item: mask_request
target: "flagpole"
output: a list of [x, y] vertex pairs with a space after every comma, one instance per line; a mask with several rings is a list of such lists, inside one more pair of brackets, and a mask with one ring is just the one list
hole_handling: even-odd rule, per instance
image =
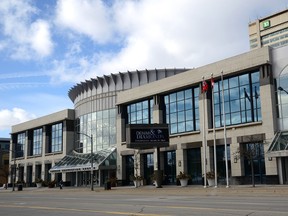
[[258, 96], [256, 88], [256, 86], [254, 86], [255, 99], [256, 113], [256, 118], [254, 115], [254, 119], [257, 118], [256, 121], [258, 121], [258, 107], [257, 102]]
[[204, 80], [204, 75], [202, 78], [202, 90], [203, 98], [202, 96], [203, 104], [203, 130], [202, 128], [203, 132], [203, 142], [204, 156], [203, 160], [204, 168], [204, 188], [208, 187], [207, 186], [207, 179], [206, 172], [207, 174], [206, 167], [206, 139], [205, 124], [206, 120], [205, 115], [205, 104], [206, 96], [205, 98], [206, 93], [206, 89], [205, 91], [203, 90]]
[[225, 153], [225, 160], [226, 176], [226, 188], [227, 188], [231, 187], [229, 185], [228, 163], [227, 145], [227, 141], [226, 128], [226, 119], [225, 108], [224, 91], [224, 87], [223, 74], [223, 70], [221, 73], [222, 90], [222, 104], [223, 114], [222, 112], [223, 118], [224, 133], [224, 137]]
[[215, 116], [214, 99], [214, 86], [213, 73], [211, 73], [211, 86], [212, 102], [212, 113], [213, 129], [213, 135], [214, 151], [214, 166], [215, 182], [215, 187], [216, 189], [218, 185], [217, 178], [217, 162], [216, 145], [216, 140], [215, 123]]

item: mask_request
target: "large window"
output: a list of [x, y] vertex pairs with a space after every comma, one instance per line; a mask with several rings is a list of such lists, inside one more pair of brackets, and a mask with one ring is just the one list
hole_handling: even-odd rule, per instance
[[42, 128], [38, 129], [35, 129], [33, 132], [33, 155], [40, 155], [42, 152]]
[[153, 99], [149, 99], [151, 100], [147, 100], [143, 101], [128, 105], [127, 108], [128, 120], [128, 124], [149, 124], [153, 123]]
[[276, 90], [275, 95], [277, 95], [276, 99], [278, 100], [276, 102], [277, 106], [278, 116], [277, 116], [279, 119], [279, 125], [281, 130], [288, 130], [288, 66], [286, 65], [282, 70], [282, 71], [275, 83], [276, 86], [275, 87]]
[[89, 136], [93, 135], [93, 152], [99, 151], [103, 149], [107, 149], [107, 148], [116, 144], [116, 109], [109, 109], [105, 110], [99, 111], [80, 116], [76, 121], [76, 131], [81, 133], [78, 136], [78, 147], [77, 151], [84, 153], [91, 153], [91, 141], [88, 137], [82, 134], [85, 134]]
[[[248, 73], [223, 80], [224, 90], [225, 112], [226, 121], [226, 125], [233, 125], [251, 122], [256, 122], [262, 120], [261, 112], [260, 93], [259, 76], [259, 72]], [[222, 81], [217, 81], [219, 82], [215, 82], [213, 90], [214, 90], [214, 97], [215, 119], [215, 127], [222, 127], [224, 124], [223, 116], [222, 99]]]
[[174, 134], [179, 133], [199, 130], [199, 103], [198, 105], [199, 97], [199, 87], [195, 88], [191, 88], [184, 90], [172, 93], [164, 97], [166, 113], [166, 122], [170, 127], [170, 134]]
[[52, 126], [51, 137], [52, 143], [51, 141], [52, 145], [52, 152], [58, 152], [62, 151], [63, 135], [63, 128], [62, 123], [57, 124], [53, 125]]
[[26, 138], [25, 133], [20, 133], [22, 134], [18, 134], [17, 137], [17, 143], [15, 149], [15, 153], [16, 157], [24, 157], [25, 144], [25, 140]]

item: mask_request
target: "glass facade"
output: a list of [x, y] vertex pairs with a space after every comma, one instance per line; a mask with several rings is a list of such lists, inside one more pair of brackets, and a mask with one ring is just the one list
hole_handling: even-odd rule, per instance
[[153, 99], [148, 99], [150, 100], [146, 100], [128, 105], [127, 108], [128, 120], [128, 124], [152, 124], [153, 122]]
[[279, 121], [279, 125], [282, 131], [283, 130], [287, 130], [288, 128], [288, 71], [286, 67], [283, 72], [282, 72], [280, 76], [276, 81], [276, 90], [275, 95], [277, 95], [277, 108]]
[[164, 179], [165, 184], [176, 184], [176, 151], [167, 151], [169, 152], [164, 152], [164, 165], [165, 181]]
[[144, 172], [144, 177], [146, 180], [146, 182], [148, 185], [153, 183], [153, 182], [151, 178], [151, 177], [154, 173], [154, 157], [152, 153], [148, 153], [150, 154], [144, 154], [143, 156]]
[[42, 128], [40, 128], [33, 131], [33, 155], [40, 155], [42, 152], [42, 145], [43, 141], [42, 143], [43, 138], [42, 133]]
[[185, 90], [175, 92], [165, 96], [164, 97], [166, 116], [166, 122], [170, 127], [170, 134], [174, 134], [199, 130], [199, 87], [190, 88]]
[[262, 46], [266, 46], [268, 45], [275, 48], [276, 47], [278, 47], [286, 45], [288, 42], [288, 28], [286, 28], [266, 35], [262, 37], [261, 36], [261, 40]]
[[192, 184], [202, 184], [202, 177], [201, 153], [201, 149], [199, 148], [194, 148], [190, 149], [187, 149], [187, 164], [188, 174], [191, 175], [192, 179]]
[[133, 184], [133, 182], [131, 180], [131, 176], [135, 175], [134, 174], [134, 156], [132, 155], [127, 155], [129, 156], [125, 156], [125, 169], [126, 173], [125, 177], [127, 186], [129, 184]]
[[[226, 121], [226, 125], [234, 125], [252, 122], [262, 121], [261, 111], [260, 94], [259, 71], [236, 76], [228, 78], [223, 80], [224, 90], [225, 112]], [[222, 127], [224, 124], [223, 118], [222, 99], [222, 81], [214, 82], [214, 89], [213, 87], [214, 95], [215, 124], [216, 127]]]
[[24, 157], [25, 144], [26, 142], [25, 143], [26, 138], [25, 133], [21, 133], [17, 135], [17, 144], [15, 149], [15, 153], [16, 157]]
[[255, 179], [256, 184], [257, 183], [264, 183], [266, 175], [265, 166], [264, 150], [264, 146], [263, 143], [248, 143], [243, 146], [244, 150], [244, 155], [245, 155], [244, 159], [245, 175], [246, 176], [250, 176], [252, 175], [251, 162], [253, 163]]
[[52, 124], [51, 133], [51, 140], [52, 152], [58, 152], [62, 151], [63, 141], [63, 127], [62, 123], [57, 124], [53, 125]]
[[[219, 176], [219, 180], [225, 180], [226, 176], [226, 171], [225, 150], [225, 146], [223, 145], [218, 145], [216, 146], [216, 150], [217, 168], [217, 172]], [[230, 150], [230, 146], [231, 145], [227, 144], [227, 152], [228, 170], [228, 176], [232, 175], [231, 174], [231, 159], [230, 154], [231, 156]], [[214, 166], [214, 154], [212, 156], [213, 162], [213, 168]], [[210, 149], [214, 152], [214, 147], [213, 147]]]
[[[108, 109], [87, 114], [82, 116], [76, 120], [76, 131], [80, 133], [78, 139], [79, 147], [78, 151], [82, 153], [91, 153], [91, 142], [89, 138], [93, 134], [93, 152], [99, 151], [103, 149], [109, 148], [111, 146], [116, 145], [116, 109]], [[85, 136], [86, 133], [89, 137]]]

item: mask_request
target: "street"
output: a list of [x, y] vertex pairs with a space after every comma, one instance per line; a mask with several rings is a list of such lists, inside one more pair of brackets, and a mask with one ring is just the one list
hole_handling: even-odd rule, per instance
[[152, 188], [144, 189], [130, 188], [122, 190], [120, 189], [114, 189], [106, 191], [102, 189], [97, 189], [94, 191], [90, 191], [86, 188], [77, 190], [65, 188], [62, 190], [56, 189], [50, 190], [46, 189], [40, 190], [28, 190], [0, 193], [0, 209], [1, 215], [41, 216], [52, 215], [54, 216], [59, 215], [63, 216], [68, 215], [72, 216], [75, 215], [98, 215], [134, 215], [143, 216], [194, 215], [244, 215], [260, 216], [273, 215], [287, 215], [288, 207], [287, 208], [288, 198], [287, 194], [264, 193], [261, 191], [256, 191], [251, 197], [248, 193], [236, 193], [238, 192], [229, 193], [228, 188], [226, 193], [220, 193], [216, 190], [211, 188], [212, 193], [208, 193], [200, 189], [194, 190], [190, 188], [182, 188], [165, 191], [165, 188], [160, 189]]

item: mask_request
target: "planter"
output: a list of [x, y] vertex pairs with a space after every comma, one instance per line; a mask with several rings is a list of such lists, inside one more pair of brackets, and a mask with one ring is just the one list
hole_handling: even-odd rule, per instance
[[141, 186], [141, 181], [139, 180], [135, 180], [133, 181], [134, 183], [135, 188], [137, 188]]
[[179, 179], [181, 187], [186, 187], [188, 184], [188, 179]]
[[215, 186], [215, 179], [207, 179], [208, 183], [208, 185], [212, 187], [213, 186]]
[[156, 180], [155, 181], [154, 179], [153, 184], [157, 189], [158, 185], [158, 184]]
[[36, 183], [36, 187], [39, 188], [43, 187], [42, 186], [42, 183]]
[[105, 182], [104, 187], [105, 190], [111, 190], [111, 182]]
[[18, 191], [22, 191], [23, 189], [23, 185], [21, 184], [19, 184], [17, 185]]

